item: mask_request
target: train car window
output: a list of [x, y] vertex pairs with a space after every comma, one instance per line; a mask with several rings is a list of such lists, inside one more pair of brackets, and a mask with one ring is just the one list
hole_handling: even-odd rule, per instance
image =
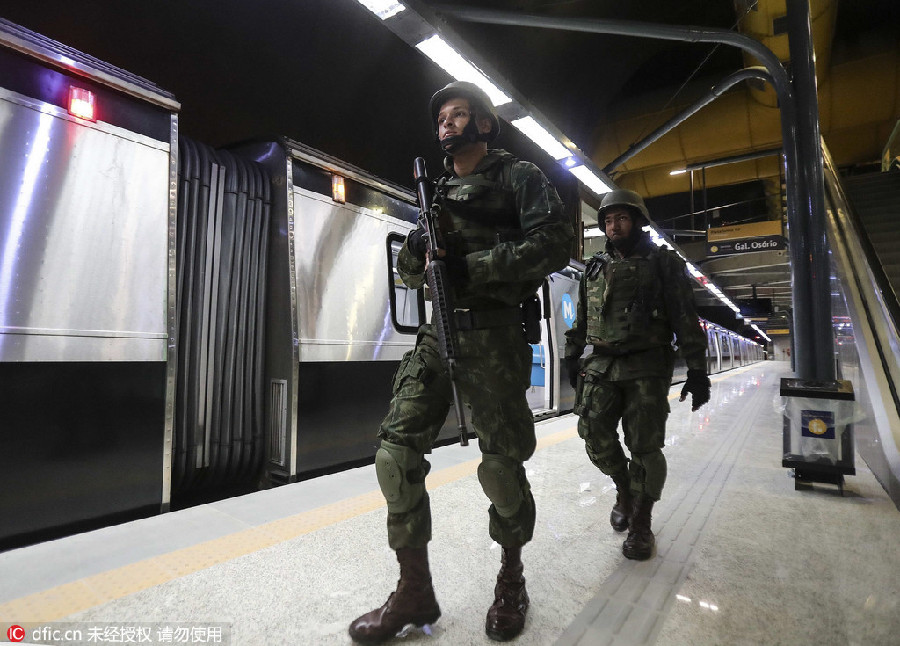
[[387, 240], [387, 252], [390, 308], [392, 321], [396, 330], [402, 333], [415, 334], [421, 323], [425, 321], [424, 289], [411, 290], [402, 282], [397, 269], [397, 258], [406, 236], [395, 233], [389, 233]]

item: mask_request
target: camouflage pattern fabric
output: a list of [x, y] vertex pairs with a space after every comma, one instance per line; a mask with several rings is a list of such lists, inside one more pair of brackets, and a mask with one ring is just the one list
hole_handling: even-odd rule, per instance
[[[567, 359], [577, 359], [589, 343], [593, 351], [582, 361], [583, 377], [576, 395], [575, 411], [579, 416], [578, 430], [585, 443], [589, 459], [606, 475], [617, 476], [629, 472], [633, 494], [659, 500], [665, 483], [667, 468], [663, 452], [666, 420], [669, 412], [668, 394], [674, 367], [675, 351], [673, 341], [690, 369], [706, 370], [706, 339], [694, 306], [692, 285], [683, 261], [673, 252], [656, 246], [644, 232], [629, 257], [622, 257], [608, 240], [605, 252], [591, 259], [580, 284], [575, 324], [567, 333], [565, 355]], [[624, 442], [631, 455], [630, 463], [622, 448], [617, 430], [621, 419]]]
[[[457, 232], [465, 241], [453, 252], [465, 258], [470, 280], [453, 288], [454, 306], [458, 308], [493, 309], [517, 305], [537, 291], [546, 276], [568, 265], [574, 238], [572, 227], [565, 217], [564, 206], [555, 190], [535, 164], [518, 160], [504, 150], [490, 150], [488, 154], [464, 180], [476, 183], [449, 187], [442, 207], [444, 223], [448, 220], [453, 231], [442, 231], [442, 235], [452, 239]], [[425, 284], [424, 263], [415, 257], [404, 243], [398, 256], [398, 271], [404, 283], [411, 289], [418, 289]], [[517, 232], [511, 239], [498, 242], [494, 237]], [[502, 203], [513, 217], [500, 215]], [[478, 213], [487, 213], [488, 217], [476, 221]], [[508, 196], [506, 200], [495, 197], [498, 192]]]
[[586, 272], [579, 286], [579, 298], [574, 325], [566, 334], [565, 357], [580, 357], [587, 344], [593, 345], [593, 354], [598, 355], [598, 370], [614, 381], [647, 376], [671, 377], [674, 364], [673, 339], [689, 369], [706, 370], [706, 336], [700, 325], [693, 298], [693, 288], [684, 263], [674, 252], [656, 246], [645, 232], [628, 258], [622, 258], [610, 243], [602, 259], [605, 267], [590, 281]]
[[[605, 474], [615, 478], [629, 471], [632, 495], [644, 495], [654, 500], [660, 500], [666, 477], [667, 467], [663, 451], [665, 437], [665, 423], [670, 410], [667, 397], [671, 378], [648, 377], [622, 381], [607, 381], [595, 368], [596, 362], [588, 359], [575, 412], [579, 416], [578, 435], [585, 440], [586, 451], [592, 463]], [[621, 418], [624, 442], [631, 455], [630, 463], [622, 449], [617, 429]]]
[[[535, 293], [547, 275], [567, 266], [575, 236], [561, 200], [542, 172], [532, 163], [520, 161], [504, 150], [490, 150], [468, 177], [457, 178], [450, 160], [435, 202], [440, 208], [441, 237], [452, 254], [465, 259], [469, 280], [451, 290], [454, 307], [482, 311], [510, 308]], [[531, 351], [520, 325], [459, 331], [457, 386], [470, 414], [481, 452], [501, 455], [517, 463], [518, 480], [523, 500], [518, 512], [508, 519], [499, 515], [492, 503], [489, 508], [489, 535], [503, 547], [519, 547], [531, 540], [535, 522], [535, 505], [522, 464], [533, 454], [536, 444], [533, 417], [525, 395], [530, 383]], [[451, 388], [431, 325], [421, 327], [415, 349], [405, 355], [393, 381], [393, 401], [377, 435], [385, 440], [428, 454], [451, 408]], [[408, 513], [388, 514], [388, 535], [391, 548], [424, 546], [431, 538], [430, 505], [427, 496]], [[414, 256], [404, 242], [398, 257], [398, 271], [407, 288], [418, 289], [425, 285], [425, 264]]]
[[[536, 445], [533, 416], [526, 399], [526, 391], [529, 386], [532, 354], [519, 325], [459, 332], [460, 351], [457, 385], [467, 408], [471, 410], [471, 426], [475, 430], [481, 452], [503, 455], [519, 463], [519, 483], [525, 500], [517, 514], [510, 518], [501, 517], [491, 504], [489, 511], [489, 535], [503, 547], [519, 547], [531, 540], [535, 519], [535, 506], [522, 463], [531, 457]], [[382, 439], [417, 450], [423, 454], [429, 453], [449, 411], [452, 397], [448, 375], [440, 358], [436, 334], [430, 324], [420, 328], [416, 348], [406, 353], [394, 378], [392, 402], [378, 434]], [[388, 536], [391, 549], [424, 546], [431, 538], [430, 505], [427, 496], [410, 512], [388, 514]]]

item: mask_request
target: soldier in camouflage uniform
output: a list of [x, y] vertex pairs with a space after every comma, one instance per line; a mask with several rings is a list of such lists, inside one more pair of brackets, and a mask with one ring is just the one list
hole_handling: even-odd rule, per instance
[[[477, 476], [491, 504], [489, 508], [489, 534], [503, 549], [493, 604], [487, 613], [486, 632], [494, 640], [510, 640], [522, 631], [528, 603], [520, 549], [533, 537], [535, 506], [523, 464], [533, 454], [536, 444], [533, 416], [525, 396], [530, 383], [531, 350], [523, 330], [523, 302], [533, 297], [546, 275], [567, 266], [574, 235], [558, 195], [538, 167], [486, 146], [499, 133], [499, 121], [487, 95], [471, 83], [453, 82], [431, 97], [431, 116], [447, 169], [437, 182], [435, 198], [440, 208], [440, 257], [447, 263], [459, 345], [456, 385], [469, 410], [482, 454]], [[388, 506], [388, 543], [396, 552], [401, 571], [397, 588], [384, 605], [354, 620], [349, 631], [354, 640], [373, 643], [393, 638], [406, 624], [425, 625], [440, 617], [427, 560], [427, 544], [431, 538], [431, 511], [424, 483], [430, 464], [425, 460], [447, 416], [451, 401], [451, 386], [432, 324], [420, 327], [415, 348], [404, 356], [393, 381], [393, 399], [378, 434], [382, 444], [376, 455], [376, 473]], [[409, 235], [398, 256], [398, 272], [406, 285], [415, 290], [425, 284], [426, 236], [421, 227]]]
[[[689, 369], [680, 400], [691, 394], [693, 411], [709, 401], [710, 384], [706, 371], [706, 338], [694, 306], [692, 288], [684, 262], [673, 252], [654, 243], [642, 228], [650, 219], [642, 198], [632, 191], [616, 190], [605, 195], [597, 216], [607, 235], [606, 251], [595, 254], [587, 263], [581, 283], [575, 325], [568, 331], [565, 351], [568, 373], [576, 392], [575, 412], [579, 415], [578, 434], [585, 440], [587, 453], [593, 464], [614, 480], [618, 494], [609, 519], [615, 531], [630, 530], [622, 548], [626, 558], [644, 560], [651, 557], [655, 543], [651, 527], [652, 506], [661, 496], [668, 468], [662, 451], [669, 408], [668, 397], [674, 366], [673, 338]], [[621, 418], [625, 444], [632, 458], [627, 460], [616, 430]], [[579, 360], [587, 343], [593, 350], [583, 361]]]

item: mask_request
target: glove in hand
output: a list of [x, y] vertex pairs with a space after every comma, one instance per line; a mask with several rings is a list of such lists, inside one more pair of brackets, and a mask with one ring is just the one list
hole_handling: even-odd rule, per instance
[[576, 357], [566, 359], [566, 368], [571, 386], [573, 388], [577, 388], [577, 382], [580, 370], [580, 360]]
[[407, 238], [407, 246], [410, 252], [419, 260], [424, 262], [426, 256], [427, 242], [427, 236], [424, 230], [419, 228], [410, 233]]
[[692, 411], [696, 411], [710, 400], [711, 383], [704, 371], [695, 369], [689, 369], [687, 375], [686, 381], [682, 389], [679, 401], [684, 401], [689, 393], [691, 394]]

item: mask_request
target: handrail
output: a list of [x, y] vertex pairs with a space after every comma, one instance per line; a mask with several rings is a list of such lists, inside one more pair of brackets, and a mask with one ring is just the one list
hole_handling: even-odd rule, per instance
[[825, 166], [828, 177], [826, 177], [826, 186], [838, 193], [840, 200], [847, 205], [846, 213], [854, 229], [853, 233], [857, 238], [867, 258], [876, 258], [878, 262], [868, 264], [874, 280], [895, 331], [900, 330], [900, 300], [884, 270], [883, 265], [867, 231], [858, 215], [851, 205], [828, 152], [823, 146]]
[[[823, 155], [824, 177], [826, 189], [832, 196], [836, 213], [833, 225], [842, 240], [843, 246], [848, 248], [848, 260], [852, 265], [851, 270], [867, 322], [874, 339], [874, 350], [877, 356], [896, 411], [900, 415], [900, 395], [898, 395], [898, 384], [900, 377], [896, 355], [892, 362], [886, 353], [900, 345], [900, 325], [900, 304], [880, 262], [867, 264], [881, 307], [881, 313], [888, 320], [887, 345], [881, 339], [874, 324], [877, 314], [873, 312], [869, 300], [861, 283], [865, 275], [865, 271], [860, 271], [853, 259], [853, 254], [849, 252], [849, 242], [856, 241], [867, 258], [877, 258], [874, 248], [858, 216], [851, 207], [827, 149], [823, 141]], [[840, 222], [839, 213], [845, 214], [847, 222], [852, 230], [848, 232]]]

